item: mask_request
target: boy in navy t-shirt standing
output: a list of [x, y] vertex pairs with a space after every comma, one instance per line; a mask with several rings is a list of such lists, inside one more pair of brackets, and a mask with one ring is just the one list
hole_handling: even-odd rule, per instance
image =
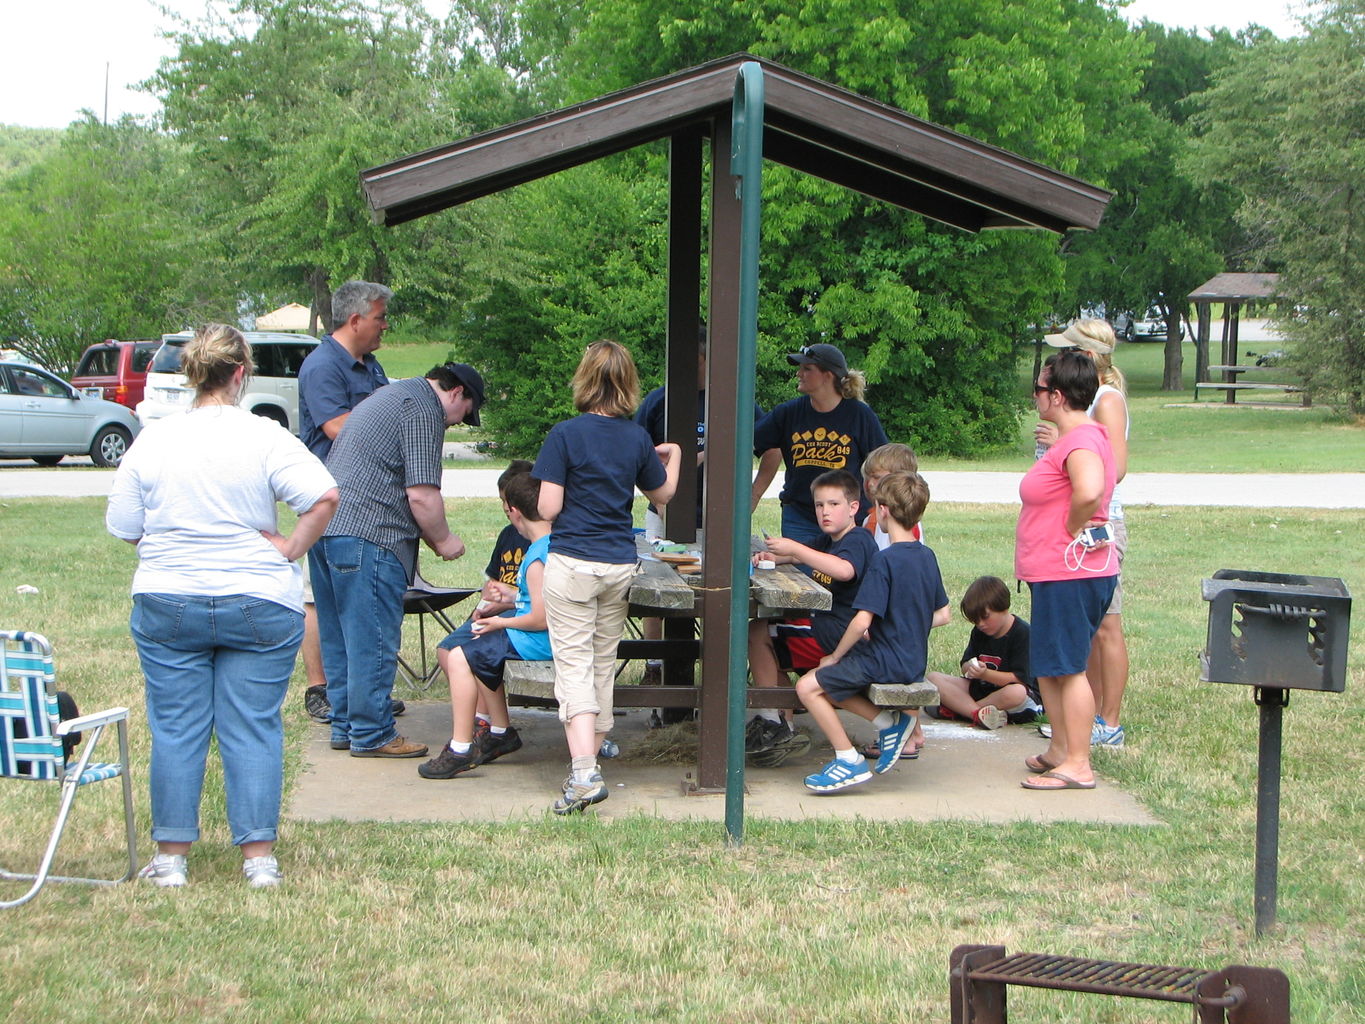
[[[819, 772], [807, 777], [804, 785], [814, 793], [831, 793], [867, 781], [873, 773], [884, 774], [896, 763], [914, 725], [913, 717], [902, 711], [880, 711], [866, 696], [871, 683], [911, 683], [924, 679], [930, 629], [950, 622], [951, 614], [936, 559], [927, 545], [909, 540], [914, 526], [918, 523], [929, 500], [928, 486], [918, 474], [894, 472], [878, 483], [875, 500], [879, 519], [884, 522], [893, 543], [875, 556], [854, 601], [856, 612], [834, 651], [796, 683], [798, 695], [834, 748], [835, 758]], [[855, 749], [837, 714], [839, 707], [863, 717], [877, 726], [880, 754], [874, 767]]]
[[[816, 667], [837, 646], [854, 614], [854, 601], [861, 582], [878, 548], [871, 533], [856, 526], [861, 488], [859, 480], [847, 470], [832, 470], [818, 476], [811, 485], [816, 518], [823, 535], [810, 546], [786, 537], [767, 539], [767, 552], [754, 556], [799, 566], [831, 593], [832, 607], [827, 611], [816, 611], [807, 618], [771, 621], [759, 619], [750, 623], [749, 658], [754, 687], [779, 687], [787, 671], [805, 672]], [[745, 753], [755, 754], [789, 746], [796, 735], [788, 722], [777, 709], [760, 709], [746, 729]], [[774, 767], [782, 761], [769, 758], [766, 765]], [[802, 733], [803, 749], [810, 744]]]

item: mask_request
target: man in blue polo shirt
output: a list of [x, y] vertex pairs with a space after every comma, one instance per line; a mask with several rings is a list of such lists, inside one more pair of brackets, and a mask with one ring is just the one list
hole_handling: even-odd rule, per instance
[[299, 372], [300, 438], [319, 459], [326, 461], [332, 445], [351, 410], [364, 398], [389, 382], [380, 364], [373, 354], [380, 346], [383, 332], [388, 327], [387, 306], [393, 292], [385, 286], [365, 281], [349, 281], [335, 291], [332, 300], [333, 329], [304, 361]]
[[[387, 305], [393, 294], [387, 286], [355, 280], [346, 282], [332, 294], [333, 329], [305, 359], [299, 373], [300, 438], [314, 455], [326, 463], [333, 443], [351, 410], [362, 400], [389, 381], [373, 352], [380, 347], [383, 332], [387, 327]], [[318, 722], [328, 723], [331, 711], [326, 694], [326, 684], [310, 576], [305, 574], [305, 637], [302, 648], [308, 685], [303, 696], [306, 712]], [[402, 701], [395, 701], [394, 713], [402, 714]]]

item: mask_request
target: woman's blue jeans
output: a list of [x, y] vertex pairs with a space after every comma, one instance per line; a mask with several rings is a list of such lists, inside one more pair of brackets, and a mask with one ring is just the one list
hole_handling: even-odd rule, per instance
[[152, 739], [150, 786], [154, 841], [191, 842], [200, 839], [199, 809], [210, 736], [216, 733], [224, 775], [227, 817], [234, 844], [276, 840], [283, 779], [283, 728], [280, 712], [303, 633], [303, 615], [274, 602], [247, 596], [206, 597], [166, 594], [136, 594], [130, 623], [146, 682], [147, 717]]

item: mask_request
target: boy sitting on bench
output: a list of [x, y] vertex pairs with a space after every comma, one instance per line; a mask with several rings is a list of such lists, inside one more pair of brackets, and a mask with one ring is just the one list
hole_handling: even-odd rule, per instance
[[[875, 556], [853, 603], [856, 612], [833, 652], [796, 683], [799, 697], [834, 748], [835, 756], [821, 771], [805, 778], [806, 789], [821, 794], [839, 791], [889, 771], [898, 760], [915, 721], [904, 711], [880, 711], [867, 697], [868, 688], [874, 683], [913, 683], [924, 679], [930, 629], [949, 623], [951, 615], [936, 558], [926, 545], [911, 540], [911, 532], [920, 519], [929, 500], [928, 486], [918, 474], [893, 471], [877, 484], [875, 498], [879, 520], [884, 522], [893, 543]], [[868, 720], [878, 729], [879, 758], [872, 768], [849, 738], [836, 711], [841, 708]]]
[[[511, 524], [530, 543], [520, 563], [514, 606], [504, 614], [468, 621], [439, 644], [438, 659], [449, 680], [452, 711], [452, 738], [437, 756], [417, 768], [420, 776], [430, 779], [448, 779], [521, 748], [521, 741], [510, 721], [502, 688], [504, 666], [508, 660], [550, 660], [551, 655], [541, 592], [552, 524], [541, 519], [538, 508], [540, 481], [527, 473], [518, 473], [506, 482], [504, 492]], [[475, 733], [475, 710], [481, 696], [486, 704], [491, 722], [489, 730]]]
[[[798, 565], [831, 593], [832, 607], [827, 611], [815, 611], [808, 619], [754, 620], [750, 623], [749, 660], [754, 687], [775, 688], [786, 681], [787, 671], [805, 672], [817, 666], [822, 658], [834, 649], [854, 614], [853, 602], [862, 579], [878, 549], [871, 533], [856, 526], [860, 489], [858, 478], [846, 470], [832, 470], [819, 475], [811, 484], [816, 518], [823, 535], [809, 547], [790, 538], [769, 538], [766, 542], [767, 552], [755, 556], [755, 563], [763, 558]], [[767, 767], [777, 767], [789, 755], [809, 748], [809, 737], [794, 732], [786, 718], [776, 709], [762, 708], [746, 726], [745, 749], [748, 755], [770, 754], [754, 762]]]

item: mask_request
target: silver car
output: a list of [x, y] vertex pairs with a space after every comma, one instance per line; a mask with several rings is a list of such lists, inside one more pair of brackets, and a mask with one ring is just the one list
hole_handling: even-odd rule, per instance
[[29, 458], [43, 466], [55, 466], [66, 455], [89, 455], [97, 466], [116, 467], [141, 428], [139, 422], [128, 408], [87, 394], [39, 367], [16, 361], [0, 360], [0, 459]]

